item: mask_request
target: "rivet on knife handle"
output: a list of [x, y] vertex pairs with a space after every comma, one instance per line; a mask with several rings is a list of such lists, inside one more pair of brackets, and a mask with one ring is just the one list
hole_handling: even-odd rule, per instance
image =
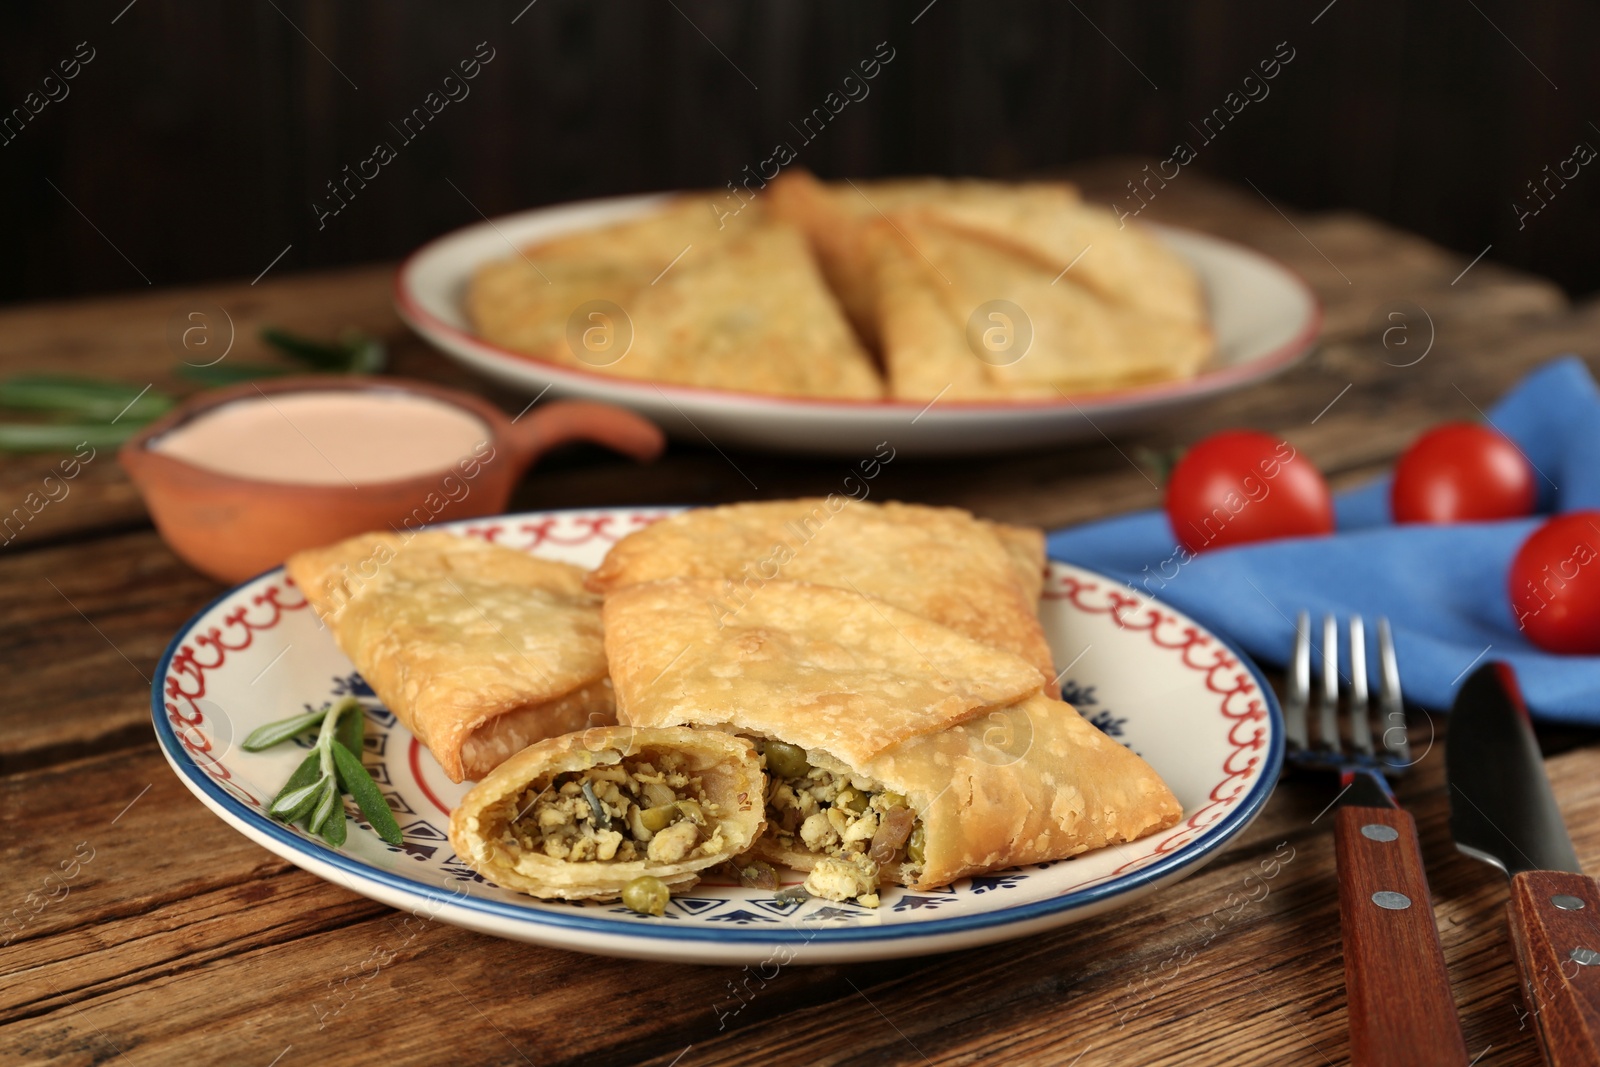
[[1461, 1067], [1469, 1060], [1435, 923], [1414, 821], [1402, 810], [1349, 806], [1338, 809], [1335, 828], [1352, 1064], [1361, 1067]]
[[1513, 876], [1508, 910], [1512, 941], [1523, 982], [1524, 996], [1548, 1064], [1554, 1067], [1600, 1067], [1600, 891], [1594, 880], [1582, 874], [1550, 871], [1529, 871]]

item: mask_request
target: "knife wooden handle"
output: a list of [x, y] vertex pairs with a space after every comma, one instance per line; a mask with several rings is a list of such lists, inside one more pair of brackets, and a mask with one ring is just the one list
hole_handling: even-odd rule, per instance
[[1578, 873], [1534, 871], [1513, 876], [1508, 911], [1512, 941], [1522, 979], [1524, 998], [1547, 1062], [1554, 1067], [1600, 1067], [1600, 890], [1593, 879]]
[[1414, 820], [1407, 812], [1390, 808], [1344, 807], [1337, 811], [1335, 832], [1352, 1064], [1356, 1067], [1463, 1067], [1469, 1061], [1436, 926]]

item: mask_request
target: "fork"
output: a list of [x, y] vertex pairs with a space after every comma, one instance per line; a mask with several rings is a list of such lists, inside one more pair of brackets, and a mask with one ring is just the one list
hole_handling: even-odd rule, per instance
[[[1335, 833], [1352, 1064], [1356, 1067], [1421, 1067], [1468, 1064], [1467, 1054], [1435, 922], [1414, 819], [1398, 806], [1384, 773], [1402, 774], [1411, 764], [1392, 629], [1384, 617], [1377, 621], [1380, 688], [1375, 702], [1369, 696], [1365, 623], [1358, 615], [1349, 618], [1349, 674], [1344, 714], [1340, 714], [1339, 632], [1333, 615], [1322, 618], [1320, 673], [1313, 679], [1310, 612], [1300, 611], [1284, 709], [1289, 761], [1297, 767], [1336, 772], [1341, 783]], [[1371, 717], [1375, 710], [1382, 716], [1380, 742], [1374, 746]], [[1317, 727], [1314, 741], [1308, 730], [1313, 718]]]

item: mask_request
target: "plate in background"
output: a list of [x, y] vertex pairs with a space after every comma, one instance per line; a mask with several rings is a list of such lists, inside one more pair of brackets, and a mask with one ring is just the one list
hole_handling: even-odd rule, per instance
[[[163, 753], [185, 785], [228, 825], [279, 856], [337, 885], [417, 915], [498, 936], [584, 952], [695, 963], [745, 964], [871, 960], [935, 953], [1015, 938], [1124, 907], [1197, 870], [1254, 819], [1273, 789], [1282, 762], [1284, 725], [1271, 690], [1247, 658], [1204, 627], [1124, 585], [1074, 566], [1052, 563], [1040, 612], [1057, 661], [1068, 664], [1063, 694], [1106, 733], [1137, 750], [1163, 775], [1184, 807], [1179, 825], [1141, 840], [1065, 860], [967, 878], [938, 891], [884, 890], [879, 909], [815, 899], [798, 904], [710, 878], [673, 900], [663, 918], [636, 915], [616, 903], [545, 902], [487, 884], [457, 857], [445, 836], [449, 811], [469, 786], [449, 782], [434, 759], [374, 696], [280, 567], [217, 597], [177, 633], [157, 666], [152, 693], [153, 722]], [[355, 824], [340, 849], [267, 816], [264, 809], [305, 754], [292, 743], [254, 754], [237, 746], [256, 727], [347, 694], [358, 696], [368, 718], [364, 761], [392, 805], [405, 836], [402, 847], [388, 846], [345, 804]], [[618, 509], [529, 513], [451, 524], [446, 529], [588, 567], [596, 566], [616, 539], [667, 514], [668, 509]], [[804, 877], [787, 871], [785, 884], [799, 884]]]
[[1171, 410], [1260, 381], [1293, 364], [1309, 350], [1321, 327], [1321, 306], [1307, 285], [1285, 266], [1243, 246], [1194, 231], [1158, 226], [1149, 228], [1198, 272], [1206, 292], [1218, 349], [1207, 369], [1194, 379], [1046, 401], [982, 402], [837, 401], [781, 397], [621, 378], [524, 356], [474, 336], [462, 301], [476, 267], [538, 241], [647, 214], [672, 193], [560, 204], [477, 223], [425, 244], [402, 264], [396, 279], [395, 303], [402, 318], [441, 352], [493, 380], [532, 395], [542, 393], [616, 403], [642, 413], [682, 440], [732, 447], [827, 455], [870, 455], [877, 442], [887, 441], [905, 455], [963, 455], [1056, 445], [1155, 420]]

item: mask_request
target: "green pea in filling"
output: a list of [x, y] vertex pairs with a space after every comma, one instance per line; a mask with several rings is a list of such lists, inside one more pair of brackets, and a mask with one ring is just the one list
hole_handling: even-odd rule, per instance
[[767, 807], [769, 836], [784, 850], [816, 853], [820, 858], [807, 878], [806, 889], [813, 894], [835, 900], [855, 899], [866, 906], [877, 906], [877, 886], [882, 868], [895, 864], [912, 873], [923, 863], [924, 828], [904, 796], [855, 777], [829, 759], [784, 742], [769, 740], [760, 742], [768, 773]]

